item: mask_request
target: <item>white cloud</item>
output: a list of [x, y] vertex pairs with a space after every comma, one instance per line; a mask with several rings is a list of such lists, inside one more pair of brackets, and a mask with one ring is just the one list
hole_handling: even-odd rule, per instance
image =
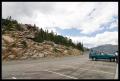
[[118, 13], [118, 8], [117, 3], [98, 3], [98, 5], [94, 8], [96, 9], [92, 14], [92, 15], [87, 17], [87, 18], [84, 19], [83, 23], [80, 24], [82, 24], [81, 27], [82, 25], [81, 29], [84, 30], [81, 32], [88, 34], [89, 34], [96, 31], [102, 29], [100, 27], [101, 25], [111, 21], [111, 18], [116, 15], [117, 17]]
[[[74, 36], [73, 38], [72, 36], [70, 37], [74, 42], [80, 41], [83, 42], [84, 45], [85, 45], [86, 47], [94, 47], [99, 45], [103, 45], [103, 44], [113, 44], [113, 45], [118, 45], [118, 32], [107, 32], [107, 31], [103, 33], [100, 34], [97, 34], [95, 37], [88, 37], [88, 36], [77, 36], [77, 37]], [[69, 37], [69, 36], [68, 37]]]
[[[66, 29], [75, 28], [81, 30], [81, 33], [87, 34], [88, 35], [92, 33], [103, 29], [104, 28], [100, 28], [100, 26], [107, 23], [112, 21], [112, 17], [115, 16], [119, 17], [118, 16], [118, 2], [2, 2], [2, 17], [5, 18], [8, 16], [12, 16], [15, 20], [16, 19], [22, 23], [35, 24], [38, 26], [43, 28], [44, 29], [48, 29], [49, 31], [54, 30], [52, 31], [59, 33], [57, 34], [61, 34], [56, 31], [55, 27], [58, 27], [62, 29]], [[92, 47], [97, 45], [109, 43], [114, 44], [116, 44], [118, 40], [118, 32], [105, 32], [101, 34], [98, 34], [94, 37], [89, 37], [85, 36], [79, 37], [70, 37], [75, 41], [83, 41], [86, 46]], [[116, 19], [117, 22], [112, 23], [110, 27], [109, 28], [119, 27], [118, 26], [118, 20]]]
[[114, 21], [116, 22], [111, 23], [110, 27], [108, 28], [110, 29], [114, 28], [118, 28], [118, 20]]
[[[14, 17], [23, 22], [28, 22], [29, 20], [29, 23], [33, 23], [33, 22], [41, 27], [59, 27], [63, 29], [75, 28], [83, 30], [82, 31], [82, 33], [89, 34], [96, 31], [100, 29], [100, 25], [110, 21], [110, 18], [115, 15], [118, 15], [118, 3], [116, 2], [14, 2], [3, 2], [2, 5], [2, 16], [5, 17], [12, 15], [14, 19]], [[89, 17], [88, 15], [94, 8], [95, 10]], [[19, 18], [20, 17], [22, 18]]]

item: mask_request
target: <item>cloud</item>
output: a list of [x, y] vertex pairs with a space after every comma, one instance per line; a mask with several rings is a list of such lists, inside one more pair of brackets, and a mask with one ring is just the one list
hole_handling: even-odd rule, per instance
[[14, 17], [21, 16], [19, 17], [25, 16], [32, 17], [30, 16], [34, 15], [34, 11], [40, 11], [42, 13], [46, 14], [51, 12], [51, 9], [52, 11], [54, 7], [53, 6], [54, 3], [52, 3], [46, 2], [48, 3], [42, 2], [2, 2], [2, 8], [3, 12], [2, 10], [3, 17], [11, 16]]
[[118, 45], [118, 32], [117, 31], [111, 32], [106, 31], [106, 32], [99, 34], [98, 33], [95, 37], [81, 36], [66, 36], [69, 37], [75, 42], [79, 41], [83, 42], [83, 44], [87, 47], [91, 47], [89, 48], [94, 47], [99, 45], [108, 44]]
[[116, 19], [112, 22], [111, 23], [109, 29], [118, 28], [118, 16], [117, 19]]
[[[49, 31], [49, 32], [53, 30], [55, 32], [59, 34], [64, 34], [55, 29], [58, 28], [64, 31], [65, 30], [69, 30], [74, 29], [80, 31], [80, 34], [82, 35], [76, 36], [78, 35], [71, 37], [74, 41], [84, 41], [85, 45], [90, 47], [106, 43], [111, 43], [115, 44], [117, 41], [117, 35], [118, 31], [108, 31], [108, 29], [112, 29], [111, 30], [115, 28], [117, 29], [118, 27], [118, 2], [2, 2], [2, 17], [5, 18], [8, 16], [13, 16], [11, 17], [17, 20], [21, 23], [31, 24], [35, 24], [41, 28], [41, 27], [44, 29], [48, 29]], [[93, 36], [91, 35], [96, 34]], [[112, 37], [109, 36], [111, 35]], [[102, 34], [101, 32], [102, 30]], [[109, 32], [106, 32], [107, 31]], [[91, 36], [88, 36], [89, 35]]]
[[[118, 3], [116, 2], [3, 2], [2, 5], [2, 11], [3, 17], [11, 16], [16, 18], [24, 22], [26, 20], [31, 20], [37, 24], [39, 23], [39, 26], [45, 27], [46, 26], [50, 27], [55, 26], [59, 27], [63, 29], [75, 28], [83, 30], [82, 31], [82, 33], [86, 33], [87, 34], [91, 33], [100, 29], [99, 26], [104, 23], [109, 21], [109, 17], [110, 18], [115, 15], [118, 15]], [[92, 14], [89, 16], [90, 12]], [[33, 19], [30, 18], [33, 17]], [[93, 11], [94, 9], [94, 13]], [[53, 24], [54, 22], [54, 26]]]
[[96, 6], [94, 11], [90, 16], [86, 16], [88, 17], [84, 19], [83, 23], [81, 23], [81, 28], [80, 29], [84, 30], [81, 32], [88, 34], [92, 33], [98, 30], [99, 30], [103, 29], [99, 27], [102, 26], [100, 25], [110, 22], [112, 17], [116, 15], [118, 15], [117, 4], [115, 3], [98, 3], [99, 6]]

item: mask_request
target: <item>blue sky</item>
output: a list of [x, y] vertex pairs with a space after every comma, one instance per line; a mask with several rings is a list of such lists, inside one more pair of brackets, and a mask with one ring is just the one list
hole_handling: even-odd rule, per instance
[[50, 30], [49, 31], [49, 32], [52, 31], [56, 32], [58, 34], [71, 38], [74, 43], [79, 42], [83, 42], [84, 46], [89, 48], [105, 44], [109, 44], [118, 45], [118, 2], [2, 2], [2, 17], [5, 18], [8, 16], [11, 16], [15, 19], [22, 23], [29, 24], [35, 24], [41, 28]]
[[118, 27], [116, 26], [115, 26], [112, 28], [110, 28], [111, 24], [117, 21], [115, 20], [112, 21], [107, 23], [100, 26], [100, 27], [104, 29], [100, 30], [98, 30], [90, 34], [85, 34], [80, 32], [82, 31], [76, 28], [64, 29], [62, 29], [58, 27], [55, 28], [58, 33], [64, 36], [86, 36], [93, 37], [97, 35], [98, 34], [103, 33], [107, 31], [112, 32], [116, 31], [117, 32], [118, 31]]

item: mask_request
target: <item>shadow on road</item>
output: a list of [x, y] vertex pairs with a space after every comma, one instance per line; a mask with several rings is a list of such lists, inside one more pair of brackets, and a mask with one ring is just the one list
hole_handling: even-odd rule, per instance
[[[106, 62], [112, 62], [113, 63], [117, 61], [113, 61], [102, 59], [98, 59], [95, 61]], [[91, 60], [89, 61], [94, 61], [92, 60]]]

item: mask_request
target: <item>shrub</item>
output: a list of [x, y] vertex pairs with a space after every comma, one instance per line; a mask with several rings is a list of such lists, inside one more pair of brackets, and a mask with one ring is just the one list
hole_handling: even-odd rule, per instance
[[16, 29], [19, 31], [23, 31], [24, 29], [18, 24], [16, 24]]
[[53, 50], [54, 52], [58, 52], [58, 51], [55, 47]]
[[27, 43], [24, 41], [22, 41], [21, 44], [23, 44], [23, 48], [26, 48], [27, 47]]
[[12, 47], [16, 47], [16, 46], [15, 42], [13, 45], [12, 43]]

